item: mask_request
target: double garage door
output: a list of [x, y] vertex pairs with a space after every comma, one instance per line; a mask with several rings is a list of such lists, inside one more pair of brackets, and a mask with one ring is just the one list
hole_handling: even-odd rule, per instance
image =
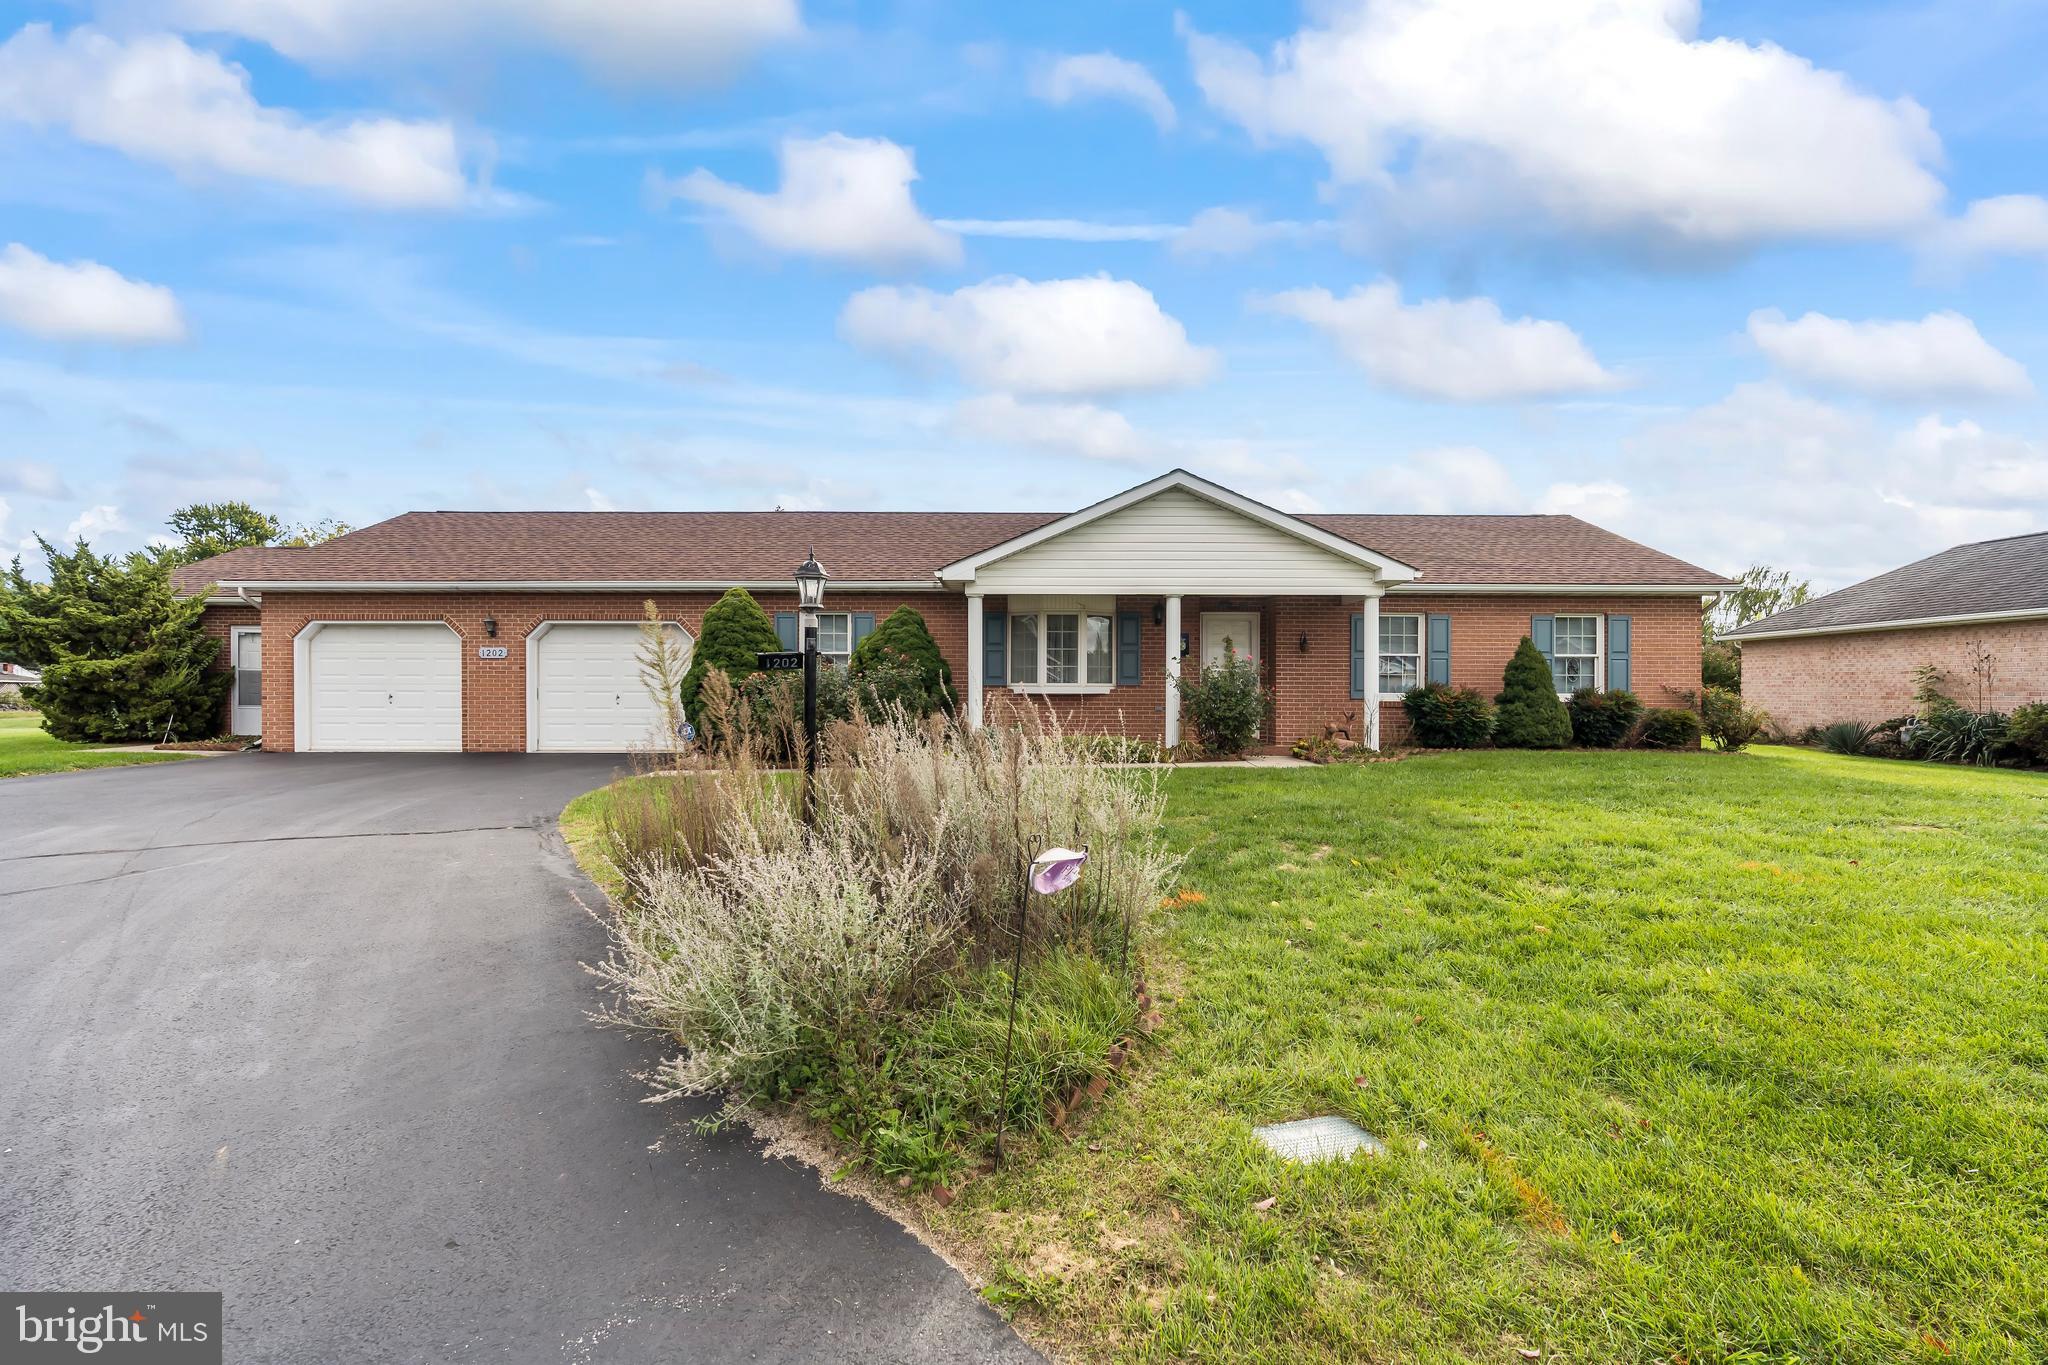
[[[325, 624], [309, 640], [305, 684], [310, 690], [300, 748], [325, 751], [459, 751], [462, 747], [462, 640], [442, 624]], [[662, 716], [639, 677], [640, 629], [634, 624], [557, 624], [538, 627], [529, 649], [528, 749], [551, 751], [622, 751], [657, 738]], [[671, 627], [686, 651], [691, 641], [679, 628]], [[507, 668], [509, 661], [487, 661], [482, 667]]]

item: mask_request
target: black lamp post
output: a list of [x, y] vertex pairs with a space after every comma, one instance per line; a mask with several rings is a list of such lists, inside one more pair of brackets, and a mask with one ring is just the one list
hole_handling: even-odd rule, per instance
[[804, 691], [803, 718], [805, 739], [804, 762], [803, 812], [806, 824], [812, 823], [815, 809], [814, 783], [819, 743], [817, 716], [818, 654], [818, 616], [828, 575], [811, 550], [794, 575], [798, 593], [803, 659]]

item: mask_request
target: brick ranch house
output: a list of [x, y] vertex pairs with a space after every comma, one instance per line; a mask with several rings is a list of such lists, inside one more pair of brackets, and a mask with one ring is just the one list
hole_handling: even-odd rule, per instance
[[1915, 668], [1929, 664], [1943, 671], [1943, 686], [1957, 701], [1974, 708], [2008, 711], [2025, 702], [2048, 698], [2048, 532], [1965, 544], [1741, 627], [1727, 636], [1741, 644], [1744, 697], [1791, 731], [1844, 720], [1879, 721], [1914, 711]]
[[618, 751], [646, 739], [654, 713], [636, 676], [637, 624], [648, 599], [689, 644], [709, 607], [733, 585], [753, 592], [791, 645], [796, 631], [793, 569], [812, 548], [831, 573], [820, 630], [823, 651], [842, 660], [879, 619], [905, 603], [919, 609], [951, 665], [970, 722], [1019, 701], [1052, 707], [1069, 727], [1178, 741], [1180, 716], [1169, 676], [1234, 649], [1255, 659], [1274, 695], [1268, 743], [1337, 730], [1375, 747], [1405, 733], [1399, 693], [1425, 678], [1497, 692], [1508, 657], [1527, 634], [1551, 657], [1561, 693], [1582, 685], [1633, 688], [1654, 706], [1698, 685], [1701, 603], [1729, 580], [1566, 515], [1288, 515], [1191, 474], [1177, 470], [1074, 513], [696, 512], [421, 512], [402, 515], [311, 548], [244, 548], [179, 570], [180, 591], [207, 594], [206, 620], [235, 676], [225, 727], [262, 736], [265, 750]]

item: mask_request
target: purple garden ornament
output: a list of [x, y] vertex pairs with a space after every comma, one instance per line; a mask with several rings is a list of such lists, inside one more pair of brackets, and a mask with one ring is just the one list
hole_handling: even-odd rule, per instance
[[1042, 895], [1051, 895], [1067, 889], [1077, 881], [1088, 856], [1087, 852], [1055, 847], [1040, 853], [1031, 865], [1031, 884], [1033, 889]]

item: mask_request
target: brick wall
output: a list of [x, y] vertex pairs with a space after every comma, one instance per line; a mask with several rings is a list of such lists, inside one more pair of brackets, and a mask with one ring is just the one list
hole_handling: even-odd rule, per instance
[[[235, 628], [261, 625], [260, 610], [252, 605], [239, 603], [230, 605], [208, 605], [203, 611], [200, 624], [205, 633], [216, 640], [220, 647], [212, 667], [213, 671], [232, 672], [231, 631]], [[220, 735], [229, 734], [231, 725], [232, 687], [215, 717], [214, 731]]]
[[1792, 730], [1844, 720], [1876, 721], [1912, 712], [1915, 667], [1932, 663], [1945, 671], [1944, 689], [1964, 705], [1979, 706], [1978, 685], [1970, 670], [1977, 655], [1991, 654], [1991, 688], [1982, 705], [2005, 712], [2028, 701], [2048, 699], [2048, 620], [2028, 621], [1748, 641], [1743, 644], [1743, 690], [1746, 702], [1767, 710], [1778, 724]]
[[[526, 636], [542, 621], [640, 621], [646, 594], [492, 593], [291, 593], [270, 591], [263, 602], [264, 746], [268, 751], [291, 751], [294, 741], [294, 639], [309, 622], [445, 622], [461, 639], [463, 749], [474, 752], [520, 752], [526, 748]], [[964, 684], [965, 598], [941, 593], [900, 594], [828, 593], [827, 610], [874, 614], [878, 621], [905, 602], [916, 607]], [[662, 615], [699, 636], [703, 617], [720, 593], [652, 594]], [[797, 609], [794, 588], [787, 594], [759, 593], [755, 596], [769, 614]], [[506, 646], [508, 656], [500, 661], [477, 658], [478, 647], [486, 644]], [[487, 617], [497, 621], [497, 636], [487, 637], [482, 624]]]

